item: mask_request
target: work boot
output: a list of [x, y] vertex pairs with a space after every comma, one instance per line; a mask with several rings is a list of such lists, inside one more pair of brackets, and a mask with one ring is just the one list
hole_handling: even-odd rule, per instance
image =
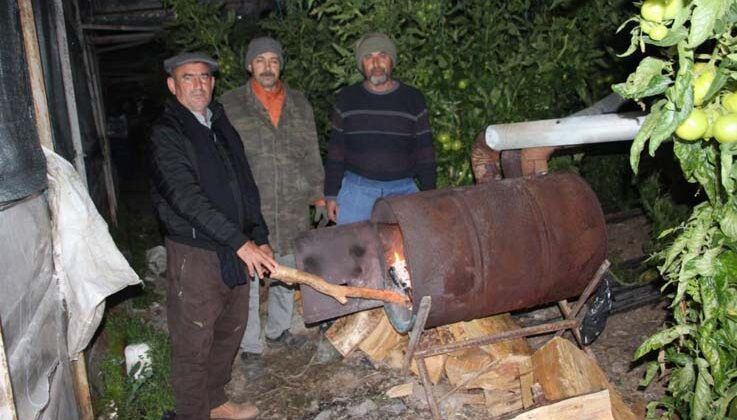
[[243, 351], [240, 356], [241, 360], [241, 368], [243, 372], [248, 379], [255, 379], [259, 377], [263, 376], [264, 370], [264, 363], [262, 355], [258, 353], [253, 353]]
[[258, 408], [254, 405], [246, 403], [237, 403], [230, 401], [228, 401], [220, 406], [210, 411], [210, 420], [246, 420], [255, 418], [259, 412]]
[[280, 336], [274, 339], [266, 338], [267, 343], [271, 347], [285, 347], [295, 349], [302, 347], [306, 343], [308, 339], [305, 335], [295, 335], [291, 334], [289, 330], [285, 330]]

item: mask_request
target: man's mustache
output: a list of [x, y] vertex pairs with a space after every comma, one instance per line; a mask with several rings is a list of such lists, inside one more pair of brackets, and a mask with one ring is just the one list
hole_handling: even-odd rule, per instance
[[275, 75], [276, 74], [268, 70], [261, 73], [260, 72], [260, 76], [269, 76], [274, 77]]

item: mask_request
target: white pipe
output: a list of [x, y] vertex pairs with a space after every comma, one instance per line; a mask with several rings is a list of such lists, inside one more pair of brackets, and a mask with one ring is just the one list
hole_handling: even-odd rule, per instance
[[555, 119], [516, 123], [491, 125], [487, 127], [485, 135], [486, 144], [491, 148], [498, 151], [533, 147], [562, 146], [632, 140], [639, 130], [646, 116], [643, 112], [630, 113], [577, 116]]

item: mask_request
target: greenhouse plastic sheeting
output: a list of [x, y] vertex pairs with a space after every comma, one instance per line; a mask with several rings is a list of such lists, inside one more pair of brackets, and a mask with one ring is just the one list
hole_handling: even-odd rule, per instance
[[43, 149], [47, 159], [49, 205], [52, 213], [52, 232], [56, 273], [60, 282], [62, 294], [67, 306], [69, 320], [67, 337], [70, 356], [75, 359], [90, 341], [103, 315], [105, 298], [128, 286], [140, 283], [140, 279], [117, 248], [108, 231], [107, 224], [97, 211], [80, 178], [70, 163], [49, 150]]
[[47, 202], [43, 194], [37, 194], [0, 211], [0, 264], [3, 274], [3, 289], [0, 295], [0, 316], [9, 372], [14, 393], [14, 401], [19, 419], [70, 419], [79, 418], [76, 406], [66, 342], [66, 329], [59, 285], [53, 277], [51, 234], [51, 225]]

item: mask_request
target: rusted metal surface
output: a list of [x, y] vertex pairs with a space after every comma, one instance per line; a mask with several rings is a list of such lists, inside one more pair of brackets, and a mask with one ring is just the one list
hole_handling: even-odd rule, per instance
[[[427, 322], [427, 328], [530, 307], [579, 295], [606, 257], [606, 237], [604, 217], [593, 190], [579, 177], [572, 174], [552, 174], [527, 178], [506, 179], [475, 186], [423, 192], [413, 195], [380, 199], [373, 209], [372, 222], [398, 224], [403, 235], [405, 256], [412, 281], [414, 302], [419, 302], [423, 296], [432, 296], [432, 305]], [[396, 305], [385, 305], [387, 315], [396, 329], [404, 333], [411, 328], [413, 313]]]
[[[328, 282], [333, 284], [382, 289], [384, 280], [383, 265], [384, 252], [381, 247], [377, 232], [369, 221], [354, 224], [317, 229], [303, 233], [297, 240], [296, 263], [298, 269], [320, 276]], [[303, 316], [306, 323], [313, 323], [364, 310], [381, 306], [382, 301], [348, 298], [348, 303], [342, 306], [331, 297], [317, 292], [310, 287], [301, 287], [303, 306]]]

